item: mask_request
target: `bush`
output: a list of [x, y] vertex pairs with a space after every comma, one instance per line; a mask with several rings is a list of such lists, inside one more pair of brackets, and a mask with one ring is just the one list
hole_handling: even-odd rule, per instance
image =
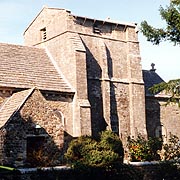
[[74, 166], [80, 166], [85, 167], [89, 166], [94, 167], [104, 167], [109, 165], [115, 162], [122, 162], [123, 160], [123, 152], [124, 152], [121, 140], [119, 138], [117, 135], [110, 131], [105, 131], [100, 134], [100, 138], [96, 140], [91, 137], [85, 136], [80, 137], [71, 141], [69, 145], [69, 147], [65, 155], [65, 156], [69, 163], [73, 165]]
[[102, 149], [106, 150], [113, 151], [113, 152], [118, 154], [119, 158], [120, 161], [123, 162], [124, 155], [124, 151], [122, 142], [119, 137], [120, 136], [118, 136], [114, 133], [110, 131], [103, 131], [100, 135], [100, 139], [99, 146], [103, 148]]
[[172, 134], [170, 134], [170, 139], [169, 137], [168, 143], [164, 144], [163, 145], [162, 155], [162, 159], [165, 160], [178, 160], [180, 157], [180, 141], [178, 137]]
[[144, 138], [140, 133], [136, 139], [134, 139], [129, 137], [127, 147], [128, 145], [128, 151], [130, 158], [131, 161], [147, 161], [160, 160], [160, 157], [157, 151], [162, 149], [162, 139], [156, 138], [150, 138], [148, 139]]

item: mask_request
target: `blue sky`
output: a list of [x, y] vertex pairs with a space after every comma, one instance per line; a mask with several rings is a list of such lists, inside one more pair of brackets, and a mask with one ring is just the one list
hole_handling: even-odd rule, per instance
[[[135, 22], [139, 24], [141, 21], [146, 20], [151, 24], [155, 26], [163, 26], [163, 22], [159, 15], [159, 9], [160, 5], [164, 6], [164, 7], [168, 4], [170, 0], [0, 0], [0, 42], [4, 42], [16, 44], [23, 44], [23, 33], [26, 28], [33, 19], [39, 12], [42, 8], [44, 4], [45, 5], [52, 7], [64, 8], [70, 10], [74, 14], [82, 16], [85, 16], [97, 19], [105, 19], [109, 17], [114, 20], [118, 20], [124, 22]], [[166, 81], [170, 79], [180, 78], [180, 73], [179, 69], [180, 65], [180, 54], [179, 47], [180, 46], [176, 47], [169, 43], [163, 43], [158, 46], [153, 46], [151, 43], [147, 42], [145, 37], [140, 33], [139, 34], [140, 48], [141, 52], [142, 62], [143, 69], [150, 69], [150, 65], [152, 62], [156, 64], [157, 73]]]

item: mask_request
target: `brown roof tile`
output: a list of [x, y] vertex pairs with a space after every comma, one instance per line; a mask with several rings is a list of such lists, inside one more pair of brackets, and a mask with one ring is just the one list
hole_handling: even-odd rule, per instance
[[37, 87], [39, 89], [44, 90], [48, 90], [64, 92], [74, 92], [74, 91], [57, 68], [52, 61], [45, 49], [38, 48], [25, 46], [8, 44], [0, 43], [0, 86], [3, 87], [27, 88]]

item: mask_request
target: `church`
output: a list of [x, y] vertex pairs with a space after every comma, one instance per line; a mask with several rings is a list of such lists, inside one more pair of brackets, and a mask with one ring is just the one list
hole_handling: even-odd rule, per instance
[[55, 165], [63, 163], [63, 154], [70, 139], [84, 135], [98, 136], [98, 133], [106, 129], [111, 130], [119, 135], [124, 143], [128, 136], [135, 137], [140, 133], [145, 136], [155, 136], [167, 138], [168, 133], [172, 132], [173, 134], [180, 135], [178, 130], [180, 125], [179, 109], [175, 104], [168, 107], [161, 106], [167, 100], [167, 95], [160, 93], [156, 95], [152, 95], [148, 89], [154, 85], [163, 81], [155, 71], [154, 66], [149, 70], [142, 70], [137, 30], [136, 29], [136, 24], [116, 21], [110, 19], [100, 20], [74, 15], [69, 11], [64, 9], [44, 7], [29, 25], [24, 32], [24, 45], [17, 45], [0, 43], [0, 69], [0, 155], [0, 163], [5, 165], [22, 166], [30, 166], [35, 160], [32, 153], [38, 153], [41, 147], [45, 153], [42, 156], [46, 157], [45, 161], [50, 161], [52, 154], [58, 154], [49, 165]]

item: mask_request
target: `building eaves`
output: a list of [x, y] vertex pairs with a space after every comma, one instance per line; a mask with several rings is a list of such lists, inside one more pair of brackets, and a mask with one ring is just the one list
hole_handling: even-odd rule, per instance
[[70, 14], [70, 16], [72, 16], [76, 18], [87, 19], [87, 20], [91, 20], [95, 22], [102, 22], [103, 24], [106, 23], [118, 25], [123, 25], [131, 27], [136, 27], [137, 25], [137, 23], [133, 23], [123, 22], [115, 20], [110, 19], [108, 18], [104, 20], [89, 18], [91, 17], [80, 16], [72, 14], [71, 13], [71, 11], [66, 9], [60, 8], [55, 8], [44, 6], [40, 12], [38, 14], [31, 22], [27, 28], [25, 30], [23, 34], [27, 33], [26, 32], [29, 28], [39, 16], [44, 10], [55, 10], [60, 11], [58, 10], [65, 11]]
[[137, 25], [137, 23], [133, 23], [123, 22], [117, 20], [113, 20], [109, 18], [104, 20], [96, 19], [83, 16], [79, 16], [71, 14], [71, 16], [76, 17], [74, 18], [79, 18], [87, 20], [90, 20], [94, 22], [95, 23], [96, 22], [100, 22], [104, 24], [106, 23], [118, 25], [123, 25], [131, 27], [136, 27]]

